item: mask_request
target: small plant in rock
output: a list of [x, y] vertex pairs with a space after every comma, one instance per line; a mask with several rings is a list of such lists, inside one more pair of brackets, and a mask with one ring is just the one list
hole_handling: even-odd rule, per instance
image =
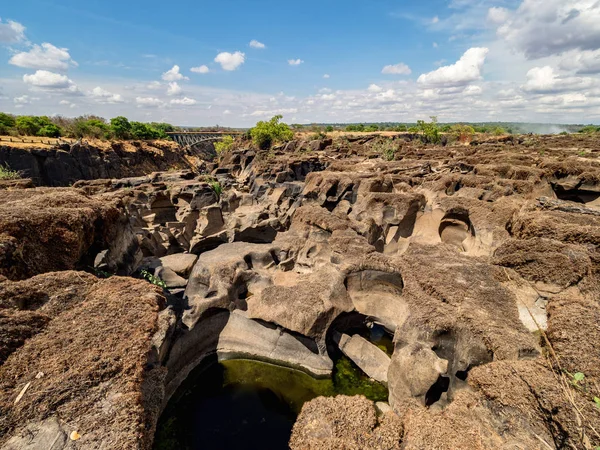
[[223, 189], [221, 184], [217, 181], [212, 181], [208, 183], [219, 198], [222, 195]]
[[397, 144], [393, 140], [389, 139], [383, 139], [385, 140], [380, 140], [374, 143], [373, 148], [384, 160], [389, 161], [393, 161], [395, 158], [395, 154], [398, 148]]
[[17, 171], [11, 170], [8, 166], [4, 167], [5, 166], [0, 165], [0, 180], [14, 180], [19, 179], [21, 178], [21, 174]]
[[160, 287], [164, 289], [168, 288], [167, 287], [166, 283], [158, 277], [155, 276], [147, 270], [143, 269], [140, 271], [140, 275], [149, 282], [154, 285]]
[[223, 137], [221, 141], [215, 142], [214, 146], [216, 151], [217, 155], [221, 155], [232, 150], [234, 145], [234, 139], [231, 135], [227, 135]]

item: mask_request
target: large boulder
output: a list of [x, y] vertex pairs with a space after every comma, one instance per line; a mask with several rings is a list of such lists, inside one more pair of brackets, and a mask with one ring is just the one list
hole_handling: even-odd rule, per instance
[[97, 255], [103, 251], [103, 270], [114, 273], [129, 274], [136, 268], [141, 259], [137, 240], [129, 223], [128, 217], [119, 201], [90, 197], [75, 189], [57, 189], [39, 188], [8, 191], [0, 191], [0, 274], [10, 279], [22, 279], [41, 273], [60, 270], [87, 269], [93, 268]]
[[[97, 283], [75, 281], [74, 291], [78, 292], [62, 310], [51, 307], [60, 299], [50, 297], [38, 310], [48, 309], [49, 322], [12, 353], [0, 369], [0, 447], [12, 449], [70, 448], [73, 444], [81, 448], [145, 449], [150, 447], [162, 402], [165, 370], [162, 366], [174, 322], [172, 312], [165, 308], [165, 299], [155, 287], [144, 281], [114, 277]], [[47, 291], [52, 294], [55, 279], [49, 275]], [[43, 286], [45, 277], [36, 280]], [[65, 282], [63, 289], [68, 289], [69, 283]]]

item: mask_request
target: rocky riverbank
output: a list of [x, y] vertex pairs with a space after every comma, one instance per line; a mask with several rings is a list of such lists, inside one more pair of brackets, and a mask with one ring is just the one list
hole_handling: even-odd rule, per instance
[[[583, 448], [600, 444], [600, 410], [594, 401], [600, 382], [600, 290], [598, 281], [600, 233], [600, 149], [591, 137], [531, 137], [466, 145], [427, 146], [401, 136], [394, 138], [368, 137], [293, 142], [264, 153], [241, 147], [223, 156], [217, 166], [197, 164], [190, 169], [151, 173], [155, 169], [119, 176], [90, 174], [66, 188], [30, 187], [25, 181], [0, 187], [0, 447], [9, 449], [76, 448], [150, 449], [160, 414], [191, 372], [208, 358], [256, 360], [304, 372], [318, 379], [332, 376], [334, 355], [344, 354], [363, 372], [389, 389], [388, 403], [377, 403], [360, 396], [319, 397], [303, 405], [289, 441], [292, 449], [375, 448]], [[379, 345], [360, 331], [381, 327], [392, 339], [391, 348]]]

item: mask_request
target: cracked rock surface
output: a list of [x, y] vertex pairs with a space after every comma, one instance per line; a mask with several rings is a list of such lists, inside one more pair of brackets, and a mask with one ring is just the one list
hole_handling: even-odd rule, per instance
[[[377, 151], [381, 137], [293, 142], [264, 153], [242, 148], [228, 152], [204, 174], [189, 170], [149, 173], [136, 178], [81, 180], [70, 188], [33, 188], [22, 182], [0, 186], [0, 448], [151, 448], [159, 414], [190, 372], [208, 358], [257, 360], [303, 371], [315, 377], [331, 377], [335, 352], [342, 352], [367, 374], [389, 386], [389, 405], [359, 397], [319, 397], [305, 404], [294, 426], [290, 442], [291, 449], [572, 448], [600, 445], [600, 410], [593, 401], [600, 383], [600, 252], [600, 150], [591, 137], [549, 136], [480, 141], [471, 145], [425, 146], [405, 136], [394, 137], [395, 161], [385, 161]], [[390, 355], [353, 331], [356, 320], [366, 327], [382, 327], [393, 339]], [[568, 374], [583, 373], [585, 380], [574, 387]], [[127, 275], [162, 281], [161, 288]]]

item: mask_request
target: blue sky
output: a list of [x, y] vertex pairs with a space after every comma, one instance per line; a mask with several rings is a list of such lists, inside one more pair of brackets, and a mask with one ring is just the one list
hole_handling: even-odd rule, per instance
[[223, 125], [246, 126], [280, 112], [288, 122], [414, 121], [435, 114], [443, 121], [489, 121], [599, 122], [600, 118], [600, 4], [595, 0], [442, 0], [426, 1], [377, 0], [368, 2], [326, 1], [285, 2], [269, 0], [255, 1], [179, 2], [93, 0], [45, 1], [19, 1], [0, 6], [0, 110], [16, 113], [77, 115], [94, 114], [110, 117], [122, 114], [137, 120], [163, 120], [182, 125]]

